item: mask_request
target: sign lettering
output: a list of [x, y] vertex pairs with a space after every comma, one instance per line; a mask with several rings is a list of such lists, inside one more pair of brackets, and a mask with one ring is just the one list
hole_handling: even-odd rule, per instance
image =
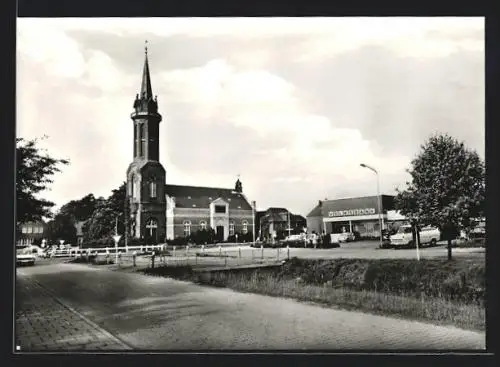
[[372, 215], [376, 213], [376, 210], [373, 208], [366, 208], [362, 209], [352, 209], [348, 210], [330, 211], [328, 214], [329, 217], [353, 216], [368, 215]]

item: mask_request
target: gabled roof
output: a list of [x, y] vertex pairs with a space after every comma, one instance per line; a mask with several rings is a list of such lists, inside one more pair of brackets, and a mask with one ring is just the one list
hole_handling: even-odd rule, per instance
[[318, 204], [307, 216], [308, 217], [315, 217], [322, 216], [322, 207]]
[[165, 185], [165, 191], [168, 196], [175, 197], [176, 208], [208, 208], [211, 202], [219, 198], [229, 203], [229, 208], [233, 210], [243, 209], [244, 210], [252, 210], [251, 206], [246, 199], [243, 194], [237, 192], [232, 189], [222, 188], [216, 188], [192, 186], [170, 185]]

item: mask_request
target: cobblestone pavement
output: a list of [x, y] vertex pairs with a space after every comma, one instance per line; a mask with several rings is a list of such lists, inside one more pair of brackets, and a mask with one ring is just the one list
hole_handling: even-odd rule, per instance
[[130, 349], [128, 346], [81, 315], [76, 311], [62, 304], [49, 292], [28, 276], [18, 275], [16, 291], [16, 322], [15, 326], [16, 344], [16, 352], [53, 351], [119, 350]]

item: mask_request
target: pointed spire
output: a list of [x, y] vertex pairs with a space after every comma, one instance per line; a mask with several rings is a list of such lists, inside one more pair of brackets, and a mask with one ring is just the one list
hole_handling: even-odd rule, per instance
[[147, 39], [145, 42], [145, 59], [143, 71], [143, 75], [142, 80], [140, 97], [151, 98], [153, 97], [149, 68], [148, 62], [147, 47]]

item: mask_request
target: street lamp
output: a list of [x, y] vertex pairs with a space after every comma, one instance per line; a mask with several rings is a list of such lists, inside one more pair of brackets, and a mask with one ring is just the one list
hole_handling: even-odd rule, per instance
[[374, 168], [370, 166], [363, 163], [359, 165], [364, 168], [366, 168], [372, 171], [376, 174], [377, 178], [377, 188], [378, 208], [378, 212], [380, 231], [380, 248], [384, 247], [383, 246], [383, 233], [382, 235], [383, 227], [383, 221], [381, 203], [380, 189], [379, 176], [378, 171]]
[[252, 247], [255, 247], [255, 219], [256, 205], [256, 201], [252, 201], [252, 228], [253, 234], [252, 232], [253, 238], [253, 242]]

